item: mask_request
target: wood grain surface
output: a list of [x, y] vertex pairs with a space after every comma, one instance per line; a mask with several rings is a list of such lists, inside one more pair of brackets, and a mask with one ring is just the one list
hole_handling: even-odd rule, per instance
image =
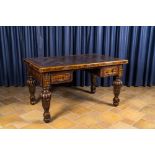
[[127, 64], [128, 62], [128, 60], [120, 59], [107, 56], [96, 54], [86, 54], [82, 55], [76, 55], [68, 56], [50, 57], [44, 57], [32, 58], [28, 58], [24, 59], [24, 62], [34, 69], [42, 73], [47, 72], [56, 71], [71, 70], [75, 70], [92, 68], [105, 66], [116, 65]]

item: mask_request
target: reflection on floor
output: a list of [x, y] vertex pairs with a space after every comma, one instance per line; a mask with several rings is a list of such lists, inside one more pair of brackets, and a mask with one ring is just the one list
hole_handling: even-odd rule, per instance
[[[112, 107], [112, 100], [113, 96], [112, 87], [98, 87], [96, 94], [89, 94], [89, 87], [60, 87], [56, 87], [52, 92], [52, 96], [50, 112], [52, 116], [53, 121], [47, 124], [43, 122], [43, 111], [42, 106], [40, 101], [35, 105], [29, 105], [29, 93], [27, 87], [0, 87], [0, 128], [59, 128], [110, 128], [155, 128], [155, 87], [123, 87], [121, 93], [120, 97], [121, 101], [119, 107]], [[40, 93], [41, 89], [39, 86], [37, 89], [37, 95]]]

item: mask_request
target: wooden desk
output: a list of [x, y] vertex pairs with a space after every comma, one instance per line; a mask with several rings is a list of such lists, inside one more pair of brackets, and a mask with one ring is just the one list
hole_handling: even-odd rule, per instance
[[35, 83], [36, 85], [35, 79], [39, 82], [43, 89], [41, 93], [42, 103], [42, 104], [44, 111], [44, 121], [47, 123], [51, 121], [51, 117], [49, 112], [51, 96], [50, 85], [71, 82], [73, 79], [73, 71], [78, 70], [85, 70], [91, 73], [91, 93], [95, 93], [96, 89], [96, 76], [103, 77], [113, 76], [116, 78], [113, 82], [113, 90], [114, 94], [113, 103], [114, 106], [118, 106], [120, 100], [119, 99], [120, 90], [122, 85], [122, 81], [120, 80], [120, 76], [121, 78], [123, 72], [122, 65], [128, 63], [128, 60], [123, 60], [106, 56], [94, 54], [87, 54], [85, 55], [68, 56], [56, 57], [46, 57], [30, 58], [26, 58], [24, 61], [27, 67], [27, 71], [28, 77], [27, 83], [29, 88], [30, 96], [30, 102], [32, 105], [36, 103], [35, 92]]

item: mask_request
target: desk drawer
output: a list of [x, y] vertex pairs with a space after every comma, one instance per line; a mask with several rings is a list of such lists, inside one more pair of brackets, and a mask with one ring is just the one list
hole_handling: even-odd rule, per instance
[[122, 70], [122, 66], [105, 66], [107, 67], [103, 67], [98, 70], [97, 70], [96, 74], [101, 77], [105, 77], [112, 76], [120, 75]]
[[73, 73], [71, 72], [59, 72], [61, 73], [57, 72], [59, 73], [52, 73], [51, 78], [51, 84], [56, 84], [68, 82], [71, 82], [73, 78]]

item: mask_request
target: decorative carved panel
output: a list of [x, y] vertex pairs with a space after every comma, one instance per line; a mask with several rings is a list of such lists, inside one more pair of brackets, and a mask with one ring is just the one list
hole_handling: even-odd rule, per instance
[[51, 84], [55, 84], [62, 83], [71, 82], [72, 80], [72, 72], [62, 72], [60, 73], [55, 73], [51, 74]]
[[100, 77], [116, 76], [122, 76], [123, 68], [122, 70], [122, 65], [118, 65], [116, 66], [106, 66], [101, 68], [94, 71], [92, 72], [95, 74], [99, 76]]

